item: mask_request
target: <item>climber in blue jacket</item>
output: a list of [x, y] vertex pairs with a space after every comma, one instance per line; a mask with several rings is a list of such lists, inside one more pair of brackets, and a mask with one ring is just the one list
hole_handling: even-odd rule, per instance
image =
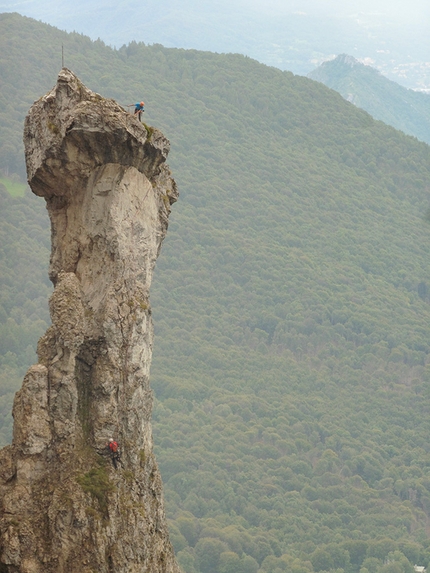
[[126, 107], [133, 107], [134, 104], [135, 109], [134, 112], [134, 116], [137, 116], [140, 122], [141, 118], [141, 115], [144, 111], [144, 101], [133, 104], [131, 104]]

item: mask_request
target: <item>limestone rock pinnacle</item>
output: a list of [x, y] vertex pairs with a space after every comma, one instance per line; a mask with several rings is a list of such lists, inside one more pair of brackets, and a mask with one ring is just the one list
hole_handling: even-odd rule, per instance
[[[153, 339], [149, 291], [153, 269], [166, 231], [171, 204], [177, 199], [176, 185], [165, 162], [170, 142], [156, 129], [146, 127], [112, 100], [108, 100], [86, 88], [72, 72], [63, 67], [53, 90], [33, 104], [25, 121], [24, 139], [29, 183], [34, 193], [45, 198], [51, 222], [52, 246], [49, 275], [55, 286], [50, 302], [52, 325], [38, 343], [39, 363], [29, 369], [14, 402], [14, 431], [12, 444], [0, 451], [0, 572], [9, 573], [180, 573], [169, 540], [163, 506], [161, 479], [153, 453], [151, 426], [152, 395], [148, 381]], [[120, 444], [121, 462], [116, 470], [105, 446], [111, 436]]]

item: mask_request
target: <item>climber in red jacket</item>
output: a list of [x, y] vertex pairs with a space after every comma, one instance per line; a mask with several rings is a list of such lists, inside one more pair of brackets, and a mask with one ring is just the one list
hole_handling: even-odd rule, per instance
[[114, 438], [110, 438], [108, 444], [106, 445], [110, 455], [113, 464], [116, 470], [118, 466], [118, 463], [120, 463], [120, 457], [119, 446], [117, 442], [112, 439]]

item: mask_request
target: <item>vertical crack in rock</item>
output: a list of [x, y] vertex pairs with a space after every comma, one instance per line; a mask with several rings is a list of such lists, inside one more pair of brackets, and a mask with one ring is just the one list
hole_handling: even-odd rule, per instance
[[[178, 197], [176, 186], [165, 163], [170, 142], [158, 130], [145, 127], [112, 100], [105, 99], [85, 87], [73, 73], [63, 67], [53, 90], [33, 104], [26, 119], [24, 134], [28, 179], [34, 193], [45, 198], [51, 222], [52, 246], [49, 275], [55, 287], [50, 302], [52, 325], [38, 343], [39, 363], [29, 369], [13, 404], [14, 431], [12, 444], [0, 451], [0, 572], [5, 573], [179, 573], [166, 528], [160, 475], [153, 454], [151, 427], [152, 394], [148, 383], [153, 339], [149, 293], [153, 268], [166, 232], [170, 206]], [[114, 468], [104, 446], [111, 436], [121, 444], [123, 467]]]

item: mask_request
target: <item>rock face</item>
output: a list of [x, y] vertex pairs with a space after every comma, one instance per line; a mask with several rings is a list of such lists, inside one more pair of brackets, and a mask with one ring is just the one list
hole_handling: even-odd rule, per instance
[[[5, 573], [179, 573], [168, 536], [162, 498], [162, 486], [152, 447], [151, 422], [152, 396], [148, 381], [153, 339], [149, 293], [152, 273], [167, 226], [170, 205], [177, 199], [176, 186], [165, 163], [170, 144], [158, 130], [146, 127], [115, 103], [88, 90], [71, 71], [63, 68], [54, 89], [33, 105], [26, 119], [24, 136], [28, 177], [33, 192], [45, 198], [51, 221], [52, 235], [50, 277], [55, 287], [50, 303], [52, 325], [38, 343], [39, 363], [30, 368], [14, 401], [14, 442], [0, 452], [0, 572]], [[105, 446], [111, 436], [121, 445], [121, 463], [116, 470]]]

